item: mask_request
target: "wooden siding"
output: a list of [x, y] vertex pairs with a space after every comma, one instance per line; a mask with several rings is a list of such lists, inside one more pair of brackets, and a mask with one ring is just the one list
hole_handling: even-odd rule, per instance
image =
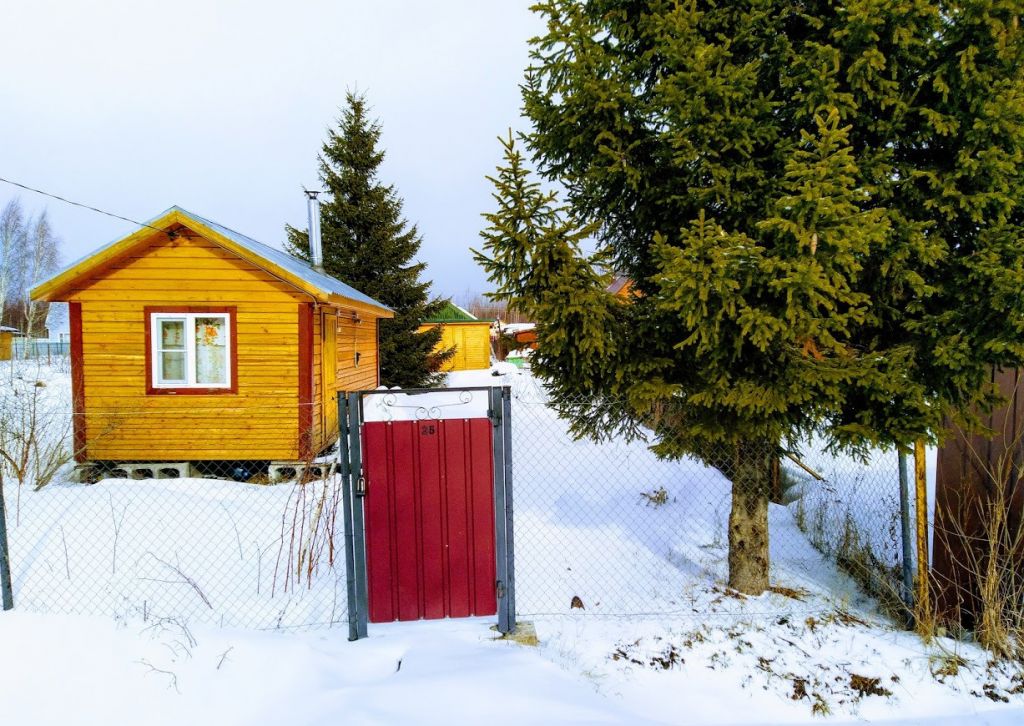
[[313, 408], [312, 413], [312, 441], [317, 452], [332, 443], [324, 435], [322, 426], [323, 420], [322, 412], [323, 408], [323, 391], [321, 374], [322, 362], [322, 337], [321, 316], [318, 311], [314, 311], [312, 340], [313, 342], [312, 373], [313, 388], [312, 393]]
[[[313, 333], [314, 347], [312, 359], [313, 387], [313, 441], [317, 443], [316, 450], [322, 450], [334, 444], [337, 437], [337, 430], [323, 431], [323, 407], [327, 405], [337, 406], [336, 394], [375, 388], [378, 384], [378, 356], [375, 319], [359, 318], [361, 322], [354, 322], [357, 315], [353, 310], [337, 308], [338, 318], [336, 340], [336, 378], [334, 388], [328, 392], [323, 386], [322, 366], [324, 359], [321, 346], [323, 342], [322, 315], [316, 314], [313, 319]], [[354, 351], [360, 352], [359, 364], [355, 363]]]
[[[485, 369], [490, 366], [490, 323], [483, 322], [473, 323], [441, 323], [442, 335], [437, 350], [455, 347], [455, 354], [441, 367], [442, 371]], [[434, 325], [423, 325], [419, 331], [430, 330]]]
[[[378, 386], [378, 352], [375, 319], [357, 316], [353, 310], [339, 310], [337, 341], [337, 389], [344, 392], [373, 389]], [[359, 353], [358, 364], [355, 355]]]
[[[67, 299], [81, 305], [82, 379], [88, 452], [90, 460], [199, 460], [294, 459], [299, 457], [299, 308], [310, 304], [309, 296], [202, 238], [181, 236], [172, 241], [156, 242], [113, 264], [96, 277], [80, 283]], [[143, 310], [146, 305], [236, 306], [237, 310], [237, 395], [146, 396], [146, 322]]]

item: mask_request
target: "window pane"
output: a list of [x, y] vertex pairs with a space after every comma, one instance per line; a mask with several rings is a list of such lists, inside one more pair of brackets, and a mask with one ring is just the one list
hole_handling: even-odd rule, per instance
[[196, 365], [196, 383], [227, 385], [227, 341], [226, 320], [222, 317], [197, 317], [195, 321]]
[[172, 351], [160, 353], [161, 365], [161, 373], [159, 383], [185, 382], [185, 351]]
[[185, 344], [184, 320], [160, 320], [160, 349], [184, 350]]

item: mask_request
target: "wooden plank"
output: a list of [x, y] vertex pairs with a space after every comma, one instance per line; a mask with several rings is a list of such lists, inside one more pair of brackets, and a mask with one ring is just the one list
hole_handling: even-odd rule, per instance
[[[83, 304], [83, 319], [110, 319], [141, 320], [144, 305], [136, 302], [105, 301], [100, 303]], [[294, 300], [275, 300], [267, 302], [247, 300], [232, 301], [242, 310], [251, 315], [272, 315], [276, 318], [285, 315], [293, 316], [294, 310]]]
[[114, 269], [104, 277], [105, 282], [130, 280], [135, 281], [159, 281], [186, 279], [192, 280], [221, 281], [243, 280], [249, 282], [260, 282], [277, 285], [282, 284], [273, 276], [256, 268], [240, 267], [222, 267], [215, 265], [199, 265], [182, 263], [178, 266], [157, 266], [136, 264]]
[[72, 411], [73, 415], [72, 426], [73, 456], [76, 462], [81, 463], [87, 460], [87, 423], [83, 414], [86, 402], [85, 372], [83, 350], [82, 310], [80, 303], [69, 303], [69, 330], [71, 338], [70, 357], [72, 380]]
[[[237, 290], [233, 295], [226, 291], [207, 290], [203, 291], [172, 289], [168, 286], [166, 289], [112, 290], [93, 288], [78, 290], [71, 300], [83, 302], [142, 302], [154, 305], [169, 305], [194, 303], [227, 304], [237, 302], [240, 294]], [[246, 301], [254, 301], [264, 303], [306, 301], [305, 297], [297, 294], [290, 297], [278, 291], [260, 289], [258, 290], [245, 290], [242, 296]]]
[[104, 279], [78, 291], [78, 295], [83, 299], [103, 299], [102, 295], [113, 291], [134, 293], [147, 292], [157, 296], [172, 305], [176, 303], [175, 296], [180, 293], [199, 292], [208, 292], [213, 295], [219, 295], [226, 299], [233, 295], [233, 301], [252, 299], [266, 300], [271, 299], [300, 300], [308, 299], [290, 291], [285, 284], [276, 282], [264, 283], [248, 280], [223, 280], [213, 281], [198, 279], [198, 277], [183, 277], [177, 278], [165, 276], [158, 280], [134, 280]]
[[301, 458], [311, 456], [315, 433], [313, 430], [312, 409], [313, 382], [312, 359], [314, 343], [313, 334], [313, 321], [315, 306], [309, 303], [301, 303], [297, 309], [298, 347], [297, 383], [298, 401], [297, 413], [298, 417], [299, 447]]
[[[279, 339], [286, 339], [297, 340], [297, 333], [293, 319], [287, 323], [283, 322], [261, 322], [258, 317], [252, 316], [242, 317], [240, 314], [237, 329], [240, 337], [249, 336], [255, 338], [262, 338], [275, 335]], [[145, 323], [141, 318], [135, 321], [127, 322], [105, 322], [83, 321], [83, 329], [86, 334], [107, 335], [133, 334], [137, 336], [144, 336], [143, 327]]]

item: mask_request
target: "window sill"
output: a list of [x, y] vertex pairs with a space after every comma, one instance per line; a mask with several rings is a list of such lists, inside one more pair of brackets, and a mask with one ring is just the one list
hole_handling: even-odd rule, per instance
[[146, 394], [149, 395], [227, 395], [237, 394], [237, 387], [214, 387], [210, 388], [194, 387], [184, 387], [180, 388], [166, 387], [155, 387], [148, 384]]

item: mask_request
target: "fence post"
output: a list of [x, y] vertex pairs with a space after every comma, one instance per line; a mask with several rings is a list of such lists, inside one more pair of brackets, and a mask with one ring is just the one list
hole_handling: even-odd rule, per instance
[[345, 541], [346, 582], [349, 634], [349, 641], [358, 639], [358, 607], [356, 595], [352, 483], [352, 473], [349, 448], [347, 398], [340, 393], [337, 397], [339, 433], [339, 460], [342, 482], [343, 518]]
[[931, 625], [931, 613], [929, 587], [929, 556], [927, 534], [927, 488], [925, 448], [923, 440], [916, 440], [914, 447], [914, 463], [916, 492], [917, 586], [915, 609], [915, 619], [918, 632], [927, 635]]
[[511, 434], [512, 419], [511, 412], [511, 386], [503, 386], [501, 390], [503, 454], [503, 475], [504, 503], [507, 567], [506, 603], [513, 630], [516, 622], [515, 575], [513, 484], [513, 454]]
[[907, 472], [907, 458], [906, 453], [898, 447], [898, 466], [900, 494], [900, 514], [901, 524], [902, 558], [903, 599], [909, 611], [912, 612], [914, 604], [913, 569], [913, 538], [911, 525], [909, 484]]
[[512, 589], [509, 578], [508, 567], [510, 558], [508, 547], [508, 520], [505, 509], [506, 501], [505, 461], [508, 454], [505, 449], [504, 431], [507, 425], [502, 397], [502, 389], [492, 386], [488, 391], [489, 416], [492, 422], [493, 452], [493, 480], [496, 551], [496, 576], [498, 631], [505, 635], [515, 631], [515, 611], [509, 607], [509, 599]]
[[348, 397], [348, 426], [353, 498], [354, 571], [355, 577], [355, 592], [357, 607], [357, 638], [368, 637], [368, 594], [365, 537], [365, 517], [364, 498], [366, 494], [366, 483], [362, 473], [361, 450], [361, 393], [351, 393]]
[[5, 501], [3, 491], [3, 477], [0, 473], [0, 599], [3, 611], [10, 610], [14, 608], [12, 582], [6, 522], [6, 516]]

